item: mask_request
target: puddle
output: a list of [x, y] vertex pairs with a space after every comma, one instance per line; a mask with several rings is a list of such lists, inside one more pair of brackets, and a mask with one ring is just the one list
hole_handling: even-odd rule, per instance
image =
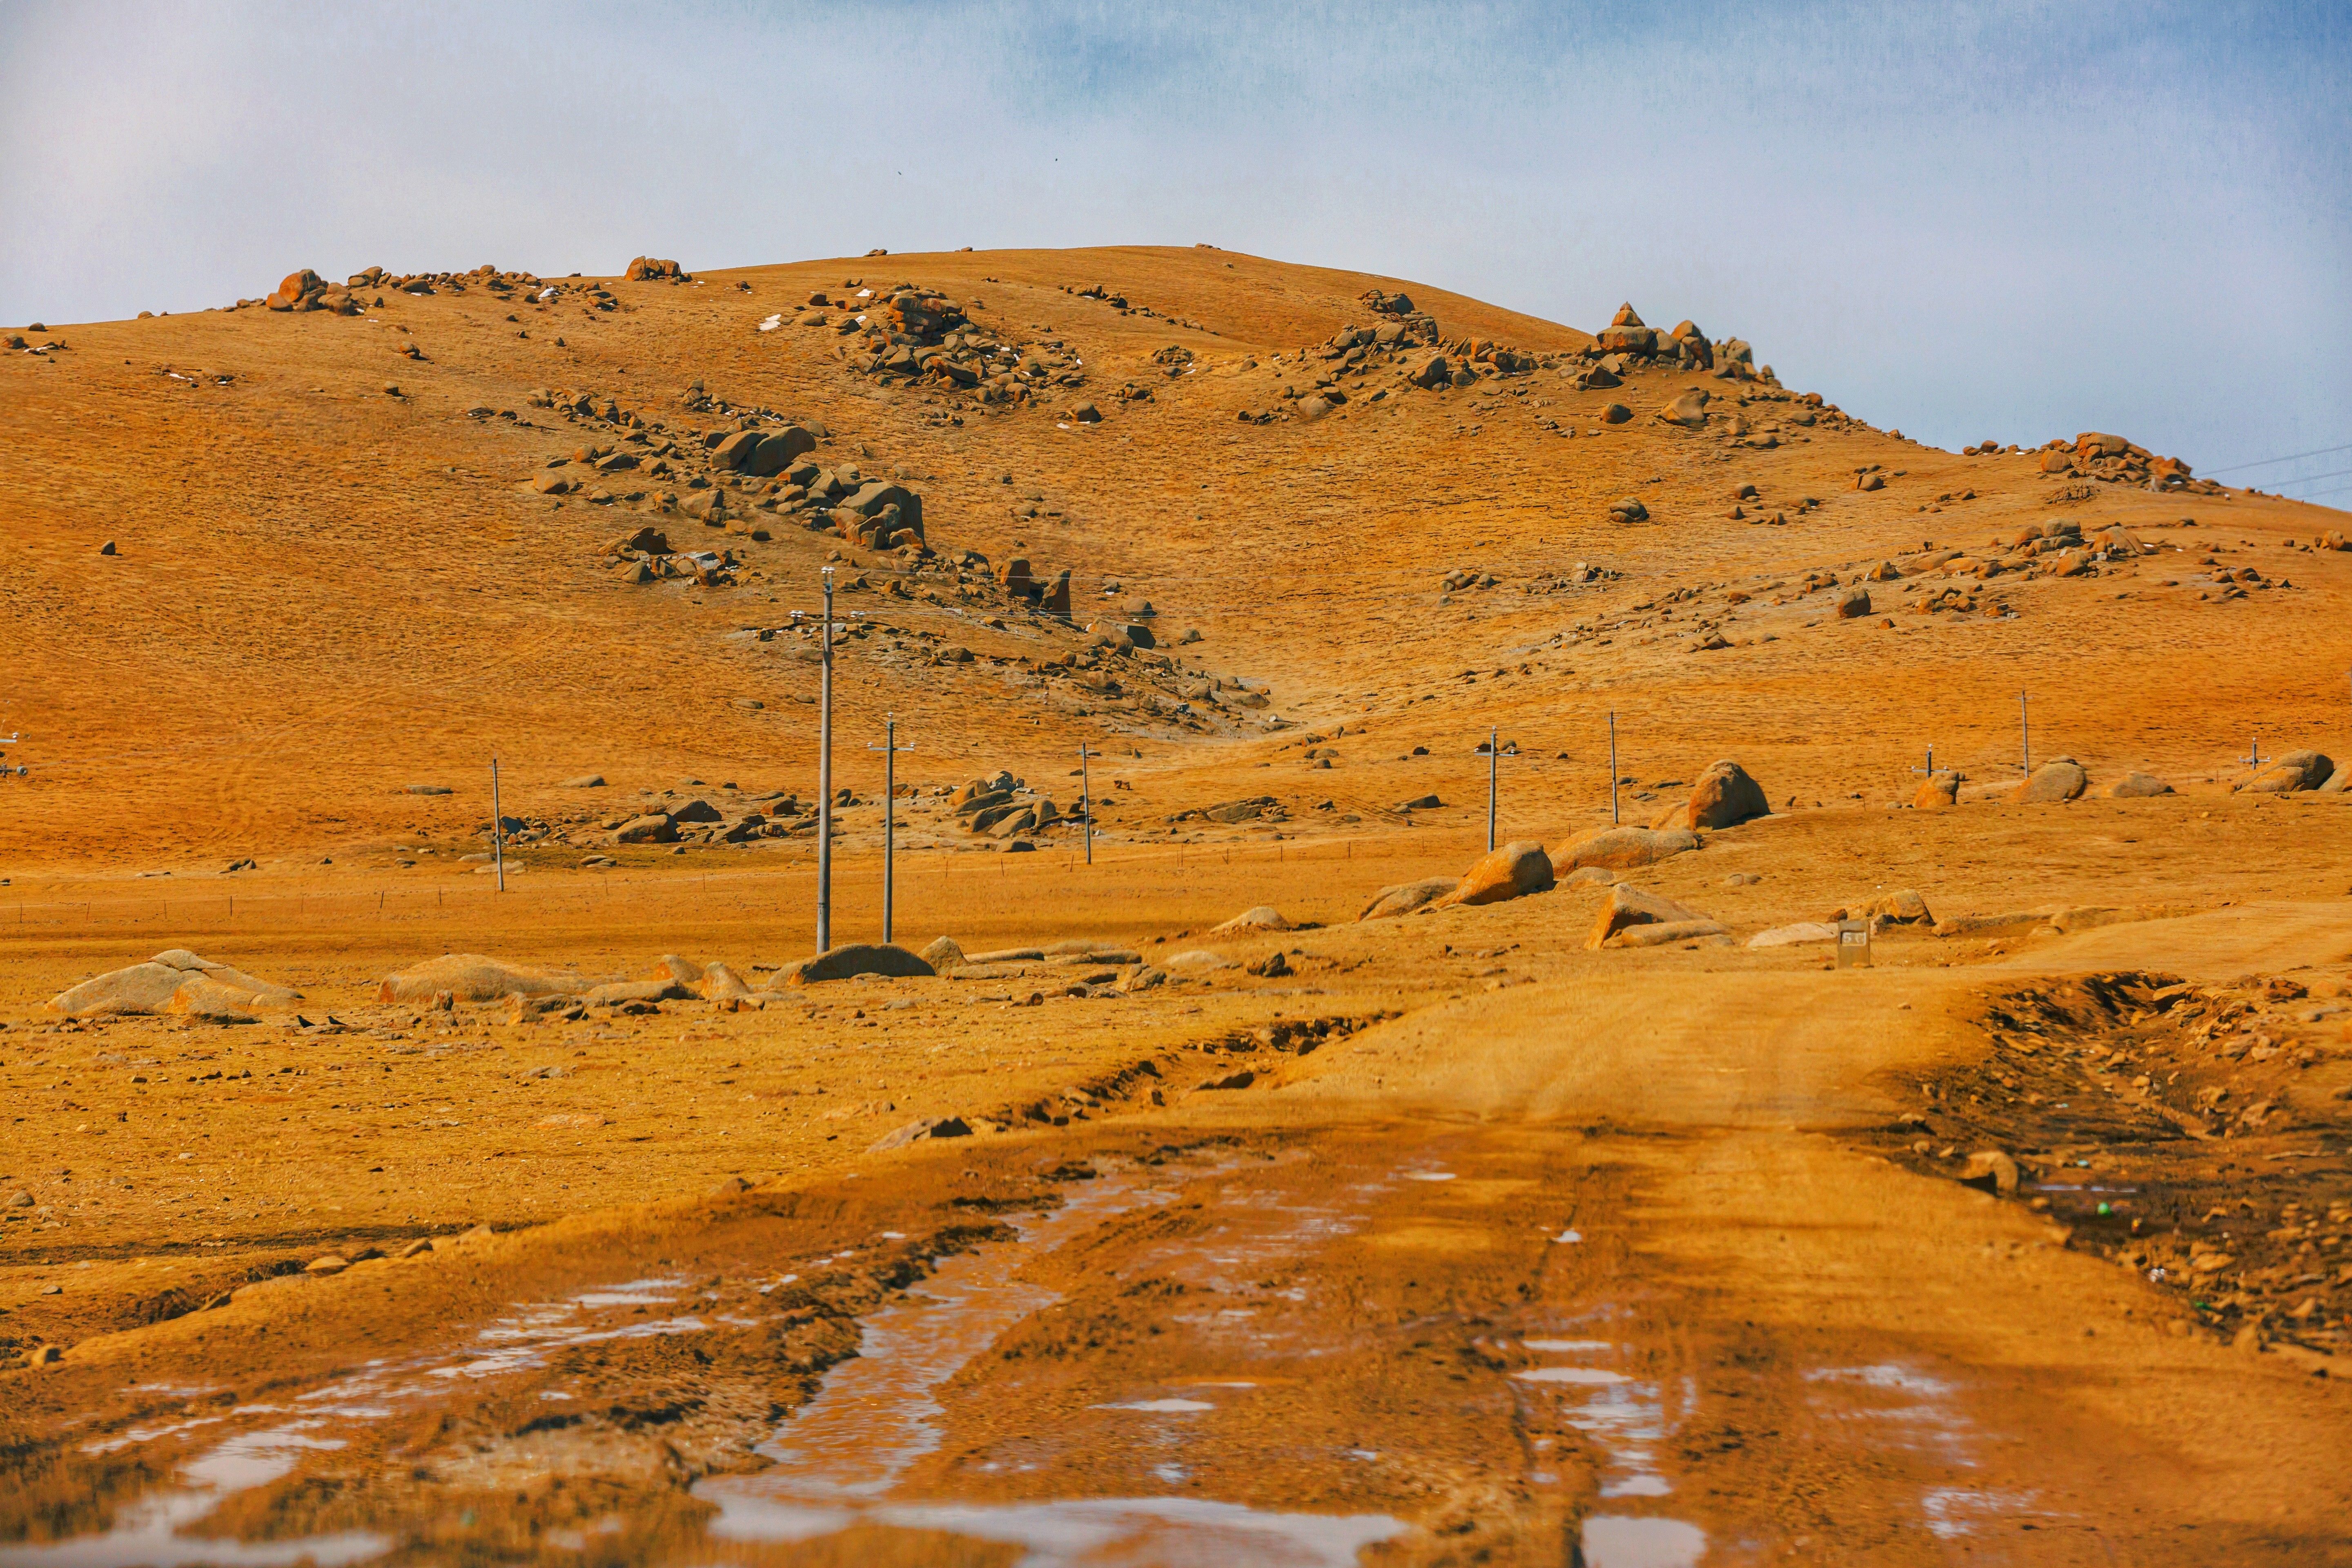
[[310, 1563], [315, 1568], [340, 1568], [381, 1555], [393, 1545], [389, 1539], [364, 1531], [257, 1543], [184, 1537], [178, 1531], [207, 1516], [226, 1494], [206, 1491], [162, 1493], [127, 1507], [113, 1529], [104, 1533], [44, 1544], [0, 1546], [0, 1564], [9, 1568], [122, 1568], [127, 1563], [147, 1568], [277, 1568]]
[[1226, 1568], [1244, 1563], [1257, 1568], [1354, 1568], [1363, 1549], [1404, 1534], [1407, 1525], [1385, 1516], [1258, 1512], [1241, 1505], [1191, 1499], [1104, 1499], [992, 1505], [884, 1503], [858, 1510], [803, 1505], [738, 1496], [710, 1486], [698, 1490], [722, 1509], [709, 1533], [726, 1540], [795, 1542], [834, 1533], [856, 1522], [941, 1531], [1021, 1547], [1021, 1568]]
[[1515, 1380], [1528, 1383], [1607, 1385], [1626, 1384], [1631, 1381], [1626, 1375], [1603, 1369], [1574, 1367], [1545, 1367], [1520, 1371], [1512, 1374]]
[[[777, 1462], [759, 1476], [707, 1479], [693, 1493], [720, 1510], [706, 1530], [715, 1539], [776, 1542], [814, 1540], [858, 1524], [945, 1531], [1021, 1547], [1023, 1568], [1086, 1568], [1148, 1564], [1174, 1568], [1221, 1568], [1242, 1563], [1276, 1568], [1352, 1568], [1363, 1548], [1404, 1534], [1410, 1527], [1388, 1516], [1273, 1512], [1193, 1498], [1099, 1498], [996, 1504], [930, 1502], [887, 1497], [913, 1464], [941, 1443], [934, 1390], [1022, 1320], [1060, 1300], [1057, 1293], [1017, 1279], [1027, 1263], [1118, 1214], [1173, 1198], [1174, 1190], [1145, 1187], [1139, 1178], [1108, 1173], [1057, 1210], [1013, 1222], [1021, 1238], [945, 1261], [900, 1304], [865, 1319], [860, 1357], [836, 1366], [815, 1398], [757, 1450]], [[1276, 1258], [1358, 1229], [1363, 1216], [1287, 1203], [1278, 1194], [1226, 1187], [1217, 1196], [1233, 1221], [1208, 1237], [1155, 1250], [1149, 1267], [1206, 1278], [1212, 1289], [1239, 1292]], [[1206, 1400], [1168, 1396], [1093, 1406], [1141, 1415], [1193, 1415], [1219, 1408]], [[1150, 1472], [1168, 1486], [1182, 1485], [1191, 1472], [1171, 1460]], [[1197, 1320], [1207, 1328], [1254, 1316], [1254, 1310], [1223, 1310]], [[1190, 1383], [1195, 1388], [1255, 1386], [1238, 1379]]]
[[266, 1416], [293, 1417], [226, 1436], [176, 1466], [175, 1487], [127, 1505], [108, 1531], [50, 1543], [0, 1546], [0, 1568], [267, 1568], [304, 1563], [329, 1568], [366, 1561], [392, 1549], [389, 1538], [362, 1531], [255, 1543], [180, 1534], [233, 1495], [271, 1484], [294, 1472], [305, 1453], [340, 1450], [347, 1445], [331, 1432], [338, 1422], [373, 1422], [436, 1396], [450, 1379], [477, 1379], [536, 1366], [556, 1349], [604, 1341], [703, 1331], [704, 1324], [694, 1317], [658, 1319], [601, 1329], [580, 1322], [583, 1311], [653, 1307], [667, 1302], [683, 1279], [642, 1279], [585, 1291], [559, 1302], [530, 1304], [478, 1331], [472, 1347], [367, 1363], [362, 1370], [296, 1396], [287, 1405], [255, 1404], [225, 1415], [198, 1417], [139, 1428], [84, 1447], [88, 1453], [110, 1453], [177, 1436], [194, 1428]]
[[1669, 1519], [1592, 1515], [1584, 1521], [1580, 1545], [1586, 1568], [1696, 1568], [1706, 1550], [1706, 1533], [1694, 1525]]
[[1046, 1214], [1010, 1219], [1021, 1239], [941, 1259], [931, 1277], [909, 1288], [905, 1300], [862, 1319], [859, 1355], [832, 1369], [817, 1395], [754, 1450], [774, 1463], [758, 1477], [698, 1487], [698, 1495], [724, 1487], [769, 1499], [846, 1500], [879, 1498], [940, 1440], [935, 1420], [943, 1413], [931, 1393], [1014, 1324], [1060, 1300], [1057, 1291], [1016, 1278], [1028, 1262], [1113, 1215], [1170, 1197], [1132, 1175], [1105, 1174]]
[[[1973, 1424], [1948, 1405], [1955, 1385], [1932, 1374], [1898, 1363], [1877, 1363], [1860, 1366], [1814, 1369], [1806, 1373], [1806, 1382], [1853, 1390], [1857, 1401], [1824, 1412], [1835, 1417], [1877, 1423], [1886, 1430], [1874, 1440], [1895, 1442], [1916, 1451], [1933, 1454], [1960, 1473], [1975, 1469]], [[1927, 1529], [1938, 1539], [1950, 1540], [1974, 1535], [1982, 1525], [2032, 1506], [2032, 1496], [1990, 1492], [1957, 1476], [1949, 1483], [1930, 1488], [1920, 1498]], [[1880, 1404], [1862, 1403], [1874, 1394], [1885, 1396]]]

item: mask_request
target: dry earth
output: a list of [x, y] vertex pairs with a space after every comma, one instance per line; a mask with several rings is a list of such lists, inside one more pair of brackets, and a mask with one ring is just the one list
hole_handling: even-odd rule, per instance
[[[11, 659], [0, 836], [0, 1564], [283, 1563], [2310, 1563], [2352, 1562], [2344, 1352], [2352, 1305], [2352, 792], [2242, 793], [2244, 747], [2351, 758], [2352, 553], [2324, 547], [2343, 514], [2205, 484], [2151, 491], [2115, 456], [1937, 452], [1761, 381], [1643, 364], [1587, 388], [1591, 334], [1396, 281], [1219, 252], [1134, 248], [833, 259], [669, 281], [461, 278], [355, 288], [356, 314], [247, 310], [30, 331], [0, 363]], [[383, 999], [383, 976], [446, 952], [638, 977], [667, 953], [724, 961], [765, 993], [813, 942], [816, 668], [806, 621], [824, 563], [841, 585], [835, 934], [879, 934], [882, 716], [898, 720], [898, 934], [1026, 952], [937, 976], [788, 986], [757, 1007], [677, 998], [556, 1009]], [[1360, 923], [1378, 889], [1463, 872], [1486, 846], [1486, 734], [1500, 734], [1500, 837], [1560, 847], [1611, 817], [1610, 714], [1624, 820], [1650, 821], [1719, 757], [1744, 763], [1776, 810], [1622, 878], [1713, 917], [1731, 938], [1591, 950], [1601, 884]], [[802, 484], [713, 469], [705, 436], [811, 431], [806, 462], [919, 493], [928, 559], [811, 530]], [[50, 996], [173, 948], [302, 992], [249, 1024], [171, 1015], [62, 1019]], [[901, 281], [953, 300], [1013, 370], [966, 390], [838, 353]], [[1883, 927], [1866, 970], [1748, 938], [1912, 890], [1937, 921]], [[1408, 292], [1447, 346], [1322, 358], [1371, 289]], [[2022, 690], [2035, 753], [2087, 767], [2082, 798], [2016, 803]], [[1027, 784], [1003, 835], [966, 830], [953, 791], [1003, 770]], [[1467, 338], [1526, 367], [1433, 390], [1405, 376]], [[1071, 581], [1070, 619], [1038, 613], [1002, 580], [1012, 557]], [[506, 889], [485, 865], [492, 755], [510, 833]], [[1099, 826], [1090, 865], [1068, 823], [1083, 745]], [[1962, 804], [1913, 807], [1928, 745]], [[2029, 557], [2009, 542], [2056, 520], [2082, 542]], [[1654, 417], [1690, 387], [1714, 395], [1698, 426]], [[643, 583], [616, 541], [664, 531]], [[1264, 904], [1294, 929], [1212, 929]], [[2107, 798], [2136, 770], [2176, 792]]]

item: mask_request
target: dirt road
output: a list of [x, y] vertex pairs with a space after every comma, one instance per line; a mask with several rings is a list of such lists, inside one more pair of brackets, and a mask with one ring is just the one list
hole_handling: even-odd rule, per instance
[[[1286, 1063], [1264, 1093], [1197, 1092], [1066, 1128], [872, 1153], [826, 1179], [581, 1217], [244, 1291], [223, 1308], [96, 1340], [8, 1388], [18, 1431], [51, 1430], [16, 1470], [0, 1564], [408, 1562], [1053, 1563], [2306, 1563], [2352, 1561], [2345, 1388], [2284, 1354], [2231, 1348], [2179, 1297], [2085, 1247], [2057, 1216], [1894, 1162], [1878, 1150], [1923, 1074], [1985, 1057], [1986, 993], [2132, 963], [2213, 978], [2344, 964], [2352, 921], [2329, 906], [2278, 906], [2085, 933], [1991, 967], [1716, 973], [1703, 984], [1672, 963], [1458, 994]], [[2294, 1150], [2347, 1195], [2341, 1139], [2303, 1133]]]

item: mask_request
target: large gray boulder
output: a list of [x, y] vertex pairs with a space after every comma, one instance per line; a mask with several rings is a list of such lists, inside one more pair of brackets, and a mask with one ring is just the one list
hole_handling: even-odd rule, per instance
[[230, 966], [208, 961], [184, 949], [167, 950], [147, 962], [101, 974], [61, 993], [46, 1004], [47, 1010], [69, 1017], [169, 1015], [219, 1018], [242, 1017], [259, 1011], [283, 1010], [300, 999], [300, 992], [254, 977]]
[[2336, 770], [2332, 762], [2327, 756], [2313, 751], [2298, 751], [2275, 758], [2263, 773], [2235, 786], [2238, 791], [2248, 793], [2291, 793], [2319, 789], [2328, 783]]
[[1459, 883], [1456, 878], [1437, 877], [1383, 888], [1378, 891], [1358, 917], [1360, 921], [1401, 916], [1408, 914], [1452, 893]]
[[850, 944], [835, 947], [789, 970], [783, 984], [796, 986], [869, 975], [897, 978], [934, 976], [938, 971], [918, 955], [894, 944]]
[[2071, 758], [2060, 757], [2046, 762], [2018, 786], [2013, 797], [2016, 802], [2027, 804], [2053, 804], [2072, 801], [2081, 796], [2088, 786], [2088, 777], [2082, 766]]

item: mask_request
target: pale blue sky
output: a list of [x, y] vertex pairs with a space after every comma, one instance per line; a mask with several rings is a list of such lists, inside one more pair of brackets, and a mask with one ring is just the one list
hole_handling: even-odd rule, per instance
[[[290, 268], [504, 267], [609, 272], [648, 250], [702, 268], [866, 250], [1211, 241], [1237, 250], [1410, 277], [1591, 329], [1620, 302], [1749, 339], [1788, 382], [1942, 446], [2114, 429], [2208, 471], [2352, 439], [2352, 7], [2213, 5], [678, 5], [266, 6], [0, 3], [0, 321], [16, 326], [195, 308], [261, 292]], [[2226, 476], [2344, 502], [2352, 452]]]

